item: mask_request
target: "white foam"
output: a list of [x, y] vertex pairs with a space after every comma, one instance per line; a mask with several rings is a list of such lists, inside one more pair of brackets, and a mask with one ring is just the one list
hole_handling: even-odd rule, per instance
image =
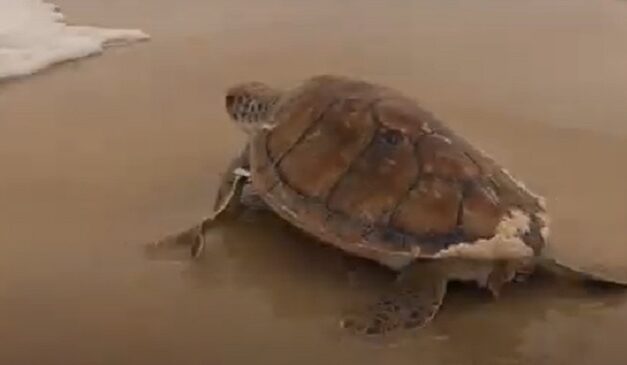
[[39, 0], [0, 0], [0, 80], [4, 78], [27, 75], [37, 72], [55, 63], [84, 57], [100, 53], [109, 45], [125, 44], [148, 39], [148, 35], [140, 30], [134, 29], [110, 29], [85, 26], [75, 26], [67, 25], [64, 21], [64, 17], [55, 5]]

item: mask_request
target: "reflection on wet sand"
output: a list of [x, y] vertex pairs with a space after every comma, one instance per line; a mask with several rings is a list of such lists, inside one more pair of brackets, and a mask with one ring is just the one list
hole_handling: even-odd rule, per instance
[[[620, 288], [568, 280], [540, 271], [528, 281], [509, 285], [500, 299], [494, 300], [488, 293], [471, 285], [453, 283], [441, 315], [429, 327], [391, 339], [373, 339], [368, 345], [394, 347], [411, 356], [427, 357], [439, 364], [459, 364], [469, 360], [498, 364], [543, 363], [546, 356], [560, 362], [576, 360], [577, 343], [590, 336], [591, 346], [599, 346], [588, 328], [598, 320], [613, 314], [626, 304], [627, 296]], [[209, 293], [217, 286], [239, 287], [257, 291], [271, 306], [273, 315], [277, 321], [288, 321], [292, 325], [316, 322], [319, 330], [343, 343], [365, 340], [348, 337], [336, 329], [339, 311], [384, 289], [395, 278], [391, 272], [364, 260], [350, 260], [341, 252], [305, 236], [268, 212], [255, 212], [221, 227], [209, 234], [210, 246], [203, 257], [193, 262], [188, 259], [184, 277]], [[573, 351], [557, 356], [548, 346], [573, 347]], [[546, 340], [559, 342], [550, 345]]]

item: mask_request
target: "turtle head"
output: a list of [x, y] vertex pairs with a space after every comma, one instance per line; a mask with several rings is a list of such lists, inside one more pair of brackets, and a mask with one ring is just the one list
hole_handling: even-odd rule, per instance
[[279, 99], [281, 92], [259, 82], [248, 82], [232, 86], [227, 92], [225, 98], [225, 105], [229, 115], [237, 125], [249, 134], [254, 132], [263, 128], [271, 127], [273, 124], [272, 116], [273, 110]]

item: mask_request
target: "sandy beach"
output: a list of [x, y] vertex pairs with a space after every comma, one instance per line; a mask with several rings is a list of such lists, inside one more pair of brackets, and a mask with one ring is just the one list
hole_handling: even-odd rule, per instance
[[432, 1], [383, 3], [367, 1], [296, 3], [283, 0], [142, 1], [56, 0], [70, 21], [117, 27], [139, 27], [152, 35], [150, 42], [109, 50], [103, 55], [59, 65], [30, 77], [0, 83], [0, 236], [0, 363], [13, 365], [182, 364], [378, 364], [624, 364], [627, 357], [623, 336], [627, 327], [627, 296], [593, 292], [577, 285], [536, 282], [509, 288], [498, 302], [465, 287], [454, 292], [434, 325], [396, 347], [375, 346], [343, 337], [334, 326], [342, 305], [377, 292], [384, 283], [381, 274], [366, 272], [374, 284], [352, 287], [336, 251], [316, 245], [271, 219], [237, 223], [213, 233], [207, 256], [199, 263], [148, 261], [141, 245], [188, 226], [209, 214], [219, 174], [244, 142], [244, 136], [228, 120], [223, 108], [223, 91], [234, 82], [257, 79], [285, 87], [316, 73], [342, 73], [384, 83], [416, 97], [423, 105], [498, 160], [534, 190], [546, 197], [553, 221], [552, 246], [569, 262], [593, 270], [607, 270], [627, 278], [627, 102], [627, 42], [627, 4], [623, 0], [504, 3], [486, 0], [458, 3]]

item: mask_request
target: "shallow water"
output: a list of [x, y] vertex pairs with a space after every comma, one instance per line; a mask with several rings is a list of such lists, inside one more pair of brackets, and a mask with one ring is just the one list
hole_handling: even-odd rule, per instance
[[66, 0], [58, 2], [71, 20], [116, 27], [131, 24], [152, 34], [152, 41], [84, 61], [62, 65], [31, 78], [0, 84], [0, 239], [0, 363], [5, 364], [317, 364], [321, 363], [528, 364], [623, 364], [627, 358], [623, 337], [627, 323], [627, 295], [542, 279], [509, 288], [497, 302], [473, 288], [454, 287], [441, 314], [430, 327], [395, 344], [362, 342], [342, 336], [335, 326], [341, 308], [375, 294], [390, 278], [365, 264], [351, 275], [337, 252], [316, 244], [269, 218], [253, 217], [214, 232], [207, 255], [198, 263], [153, 261], [144, 257], [141, 244], [190, 225], [209, 212], [218, 175], [243, 142], [243, 136], [229, 124], [222, 109], [222, 91], [234, 81], [260, 79], [287, 85], [313, 73], [330, 72], [353, 75], [388, 84], [416, 96], [423, 104], [499, 160], [531, 187], [547, 197], [554, 221], [553, 244], [563, 257], [582, 265], [610, 267], [613, 272], [627, 274], [626, 215], [627, 104], [623, 101], [627, 91], [627, 3], [622, 1], [426, 1], [368, 2], [360, 1], [295, 3], [284, 0], [178, 1], [176, 8], [168, 0], [115, 2]]

